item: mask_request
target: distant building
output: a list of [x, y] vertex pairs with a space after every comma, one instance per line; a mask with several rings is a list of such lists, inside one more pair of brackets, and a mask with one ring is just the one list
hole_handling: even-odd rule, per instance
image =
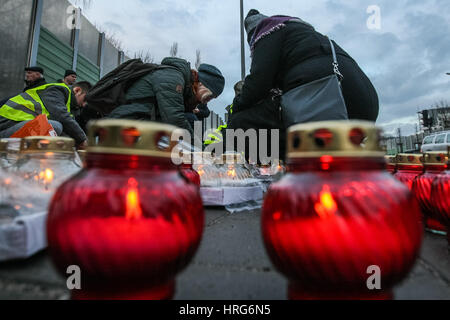
[[419, 112], [420, 131], [425, 133], [427, 135], [432, 133], [441, 131], [450, 130], [450, 107], [446, 106], [436, 108], [423, 110]]

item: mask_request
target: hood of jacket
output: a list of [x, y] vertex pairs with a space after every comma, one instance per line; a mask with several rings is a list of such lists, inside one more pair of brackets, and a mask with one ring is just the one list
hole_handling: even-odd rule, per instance
[[190, 84], [191, 82], [191, 66], [189, 62], [183, 59], [174, 57], [167, 57], [162, 60], [161, 64], [171, 66], [176, 68], [182, 72], [186, 85]]
[[167, 57], [162, 60], [161, 64], [170, 66], [175, 68], [179, 70], [182, 74], [185, 81], [185, 86], [183, 94], [184, 95], [185, 105], [187, 112], [191, 112], [195, 107], [198, 103], [192, 89], [193, 81], [194, 81], [192, 77], [191, 70], [191, 66], [189, 62], [183, 59], [174, 57]]

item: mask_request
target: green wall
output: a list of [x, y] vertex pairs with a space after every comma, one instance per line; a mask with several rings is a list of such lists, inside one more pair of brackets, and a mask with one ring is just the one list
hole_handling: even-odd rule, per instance
[[[72, 69], [73, 57], [73, 49], [55, 37], [53, 34], [43, 27], [41, 27], [37, 60], [37, 65], [44, 68], [44, 75], [47, 82], [55, 82], [58, 80], [63, 78], [65, 70]], [[100, 75], [100, 71], [99, 67], [92, 63], [80, 54], [78, 54], [77, 61], [77, 66], [76, 70], [78, 77], [77, 81], [88, 81], [94, 84], [99, 80]]]

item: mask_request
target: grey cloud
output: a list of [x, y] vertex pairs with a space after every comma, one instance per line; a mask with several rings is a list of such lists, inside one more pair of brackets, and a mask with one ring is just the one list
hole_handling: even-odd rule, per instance
[[[327, 0], [307, 1], [291, 0], [267, 1], [245, 0], [245, 15], [250, 8], [255, 8], [267, 15], [277, 14], [296, 15], [313, 24], [318, 31], [327, 34], [338, 42], [358, 63], [374, 83], [380, 99], [381, 111], [378, 124], [396, 125], [395, 120], [408, 131], [414, 124], [402, 122], [414, 119], [418, 108], [423, 108], [439, 100], [447, 98], [450, 86], [449, 79], [443, 74], [450, 71], [450, 0], [376, 0], [349, 1]], [[188, 2], [179, 0], [162, 1], [150, 0], [132, 0], [128, 2], [99, 0], [94, 2], [88, 13], [101, 23], [115, 23], [122, 28], [121, 34], [126, 48], [134, 51], [149, 50], [158, 62], [168, 54], [171, 44], [176, 40], [179, 44], [180, 55], [194, 63], [196, 49], [202, 50], [202, 61], [217, 65], [222, 71], [226, 79], [225, 92], [217, 99], [210, 103], [212, 109], [221, 114], [234, 97], [233, 86], [240, 78], [239, 2], [213, 0], [209, 1], [193, 0]], [[369, 30], [365, 24], [368, 18], [367, 7], [375, 4], [381, 7], [382, 30]], [[250, 65], [249, 50], [246, 43], [246, 66], [248, 72]]]

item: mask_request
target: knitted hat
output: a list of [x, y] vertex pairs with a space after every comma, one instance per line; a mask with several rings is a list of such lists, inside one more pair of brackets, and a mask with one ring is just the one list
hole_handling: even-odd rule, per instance
[[72, 70], [66, 70], [65, 73], [64, 78], [70, 75], [74, 75], [77, 76], [76, 72]]
[[251, 9], [248, 13], [244, 21], [244, 25], [247, 33], [247, 41], [250, 42], [252, 36], [257, 26], [263, 19], [267, 18], [269, 17], [259, 13], [260, 12], [254, 9]]
[[41, 73], [43, 76], [44, 72], [43, 68], [36, 66], [30, 66], [32, 67], [27, 67], [23, 70], [28, 71], [38, 72]]
[[215, 97], [219, 96], [223, 91], [225, 83], [225, 79], [219, 69], [214, 66], [207, 64], [200, 64], [198, 71], [198, 77], [200, 82], [212, 92]]

